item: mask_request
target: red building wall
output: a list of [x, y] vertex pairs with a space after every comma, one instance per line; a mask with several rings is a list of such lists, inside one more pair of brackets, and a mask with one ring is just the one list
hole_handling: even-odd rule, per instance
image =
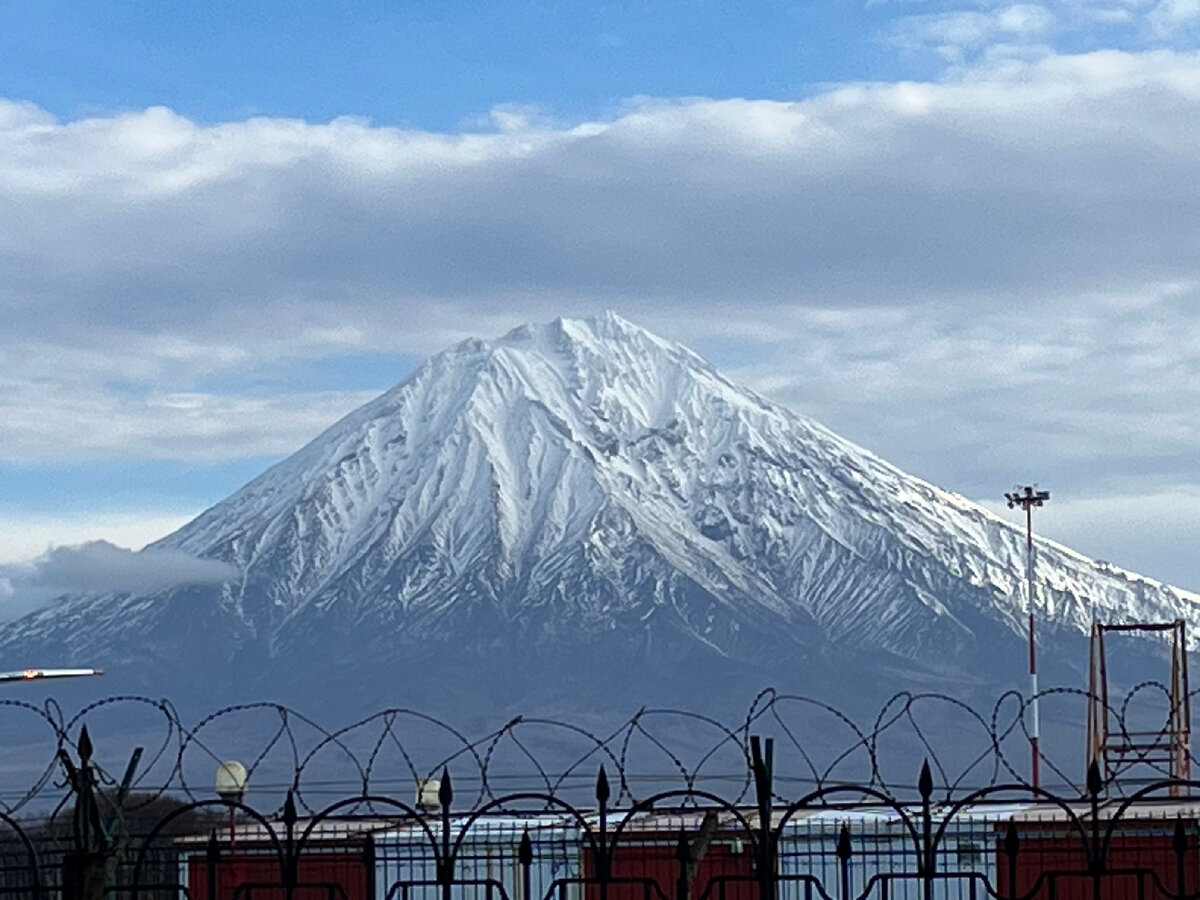
[[[609, 885], [608, 900], [675, 900], [679, 866], [676, 856], [676, 840], [664, 838], [660, 841], [642, 841], [618, 844], [614, 854], [612, 874], [613, 879], [638, 879], [640, 883]], [[691, 887], [691, 900], [751, 900], [758, 896], [756, 883], [749, 881], [725, 882], [723, 895], [718, 877], [731, 876], [747, 879], [754, 877], [752, 855], [747, 848], [736, 854], [729, 844], [713, 842], [701, 861]], [[594, 854], [589, 849], [584, 858], [584, 878], [594, 878], [596, 874]], [[586, 900], [600, 900], [600, 888], [589, 883], [585, 893]], [[652, 882], [657, 888], [646, 885], [646, 881]]]
[[[1165, 900], [1155, 878], [1167, 891], [1178, 892], [1177, 858], [1173, 848], [1173, 822], [1152, 825], [1123, 827], [1113, 834], [1107, 858], [1107, 870], [1100, 882], [1100, 900]], [[1069, 833], [1060, 827], [1056, 830], [1038, 828], [1022, 830], [1020, 847], [1016, 857], [1016, 888], [1022, 896], [1041, 882], [1034, 900], [1094, 900], [1094, 885], [1092, 877], [1078, 874], [1087, 871], [1086, 857], [1077, 833]], [[1200, 890], [1200, 857], [1194, 822], [1188, 829], [1188, 849], [1184, 856], [1184, 881], [1186, 894]], [[997, 844], [997, 887], [1001, 896], [1011, 896], [1009, 859]]]
[[[305, 851], [300, 855], [297, 890], [293, 894], [294, 900], [371, 900], [371, 884], [373, 872], [366, 866], [362, 852], [324, 852]], [[285, 892], [282, 886], [279, 857], [273, 854], [255, 854], [223, 855], [217, 867], [217, 900], [285, 900]], [[196, 854], [188, 859], [188, 876], [190, 900], [208, 900], [208, 867], [204, 854]]]

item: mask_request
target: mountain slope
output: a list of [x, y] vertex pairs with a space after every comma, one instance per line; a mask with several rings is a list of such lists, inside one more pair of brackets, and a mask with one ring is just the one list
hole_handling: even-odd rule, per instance
[[[477, 670], [563, 672], [563, 665], [696, 674], [755, 682], [817, 688], [832, 659], [864, 659], [938, 677], [1015, 669], [1009, 653], [1022, 639], [1023, 533], [960, 497], [913, 478], [814, 423], [732, 384], [694, 354], [613, 316], [522, 327], [494, 342], [466, 341], [431, 359], [403, 383], [343, 419], [301, 450], [157, 545], [232, 563], [244, 573], [240, 583], [138, 596], [73, 597], [2, 629], [0, 652], [56, 647], [111, 667], [135, 666], [149, 678], [224, 673], [243, 679], [280, 671], [303, 694], [305, 673], [318, 666], [329, 680], [358, 678], [407, 664], [410, 677], [432, 679]], [[1046, 640], [1083, 633], [1091, 618], [1164, 620], [1195, 613], [1200, 599], [1040, 540], [1037, 612]]]

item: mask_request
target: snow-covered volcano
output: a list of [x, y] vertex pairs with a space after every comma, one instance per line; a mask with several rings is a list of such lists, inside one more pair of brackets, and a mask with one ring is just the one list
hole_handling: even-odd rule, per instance
[[[1012, 523], [903, 472], [805, 418], [732, 383], [692, 352], [611, 315], [519, 328], [495, 341], [466, 340], [429, 360], [407, 380], [348, 416], [300, 450], [157, 545], [231, 563], [244, 574], [238, 583], [141, 595], [70, 597], [0, 630], [0, 651], [8, 659], [66, 657], [133, 673], [156, 686], [204, 683], [210, 696], [234, 678], [248, 691], [286, 684], [298, 695], [337, 696], [331, 686], [352, 684], [372, 701], [417, 704], [441, 685], [474, 685], [484, 694], [568, 705], [575, 689], [650, 690], [655, 679], [690, 685], [702, 706], [710, 681], [746, 697], [766, 683], [816, 692], [846, 686], [844, 662], [950, 683], [1021, 671], [1023, 535]], [[1091, 618], [1168, 620], [1200, 610], [1200, 598], [1041, 541], [1037, 612], [1047, 644], [1083, 635]]]

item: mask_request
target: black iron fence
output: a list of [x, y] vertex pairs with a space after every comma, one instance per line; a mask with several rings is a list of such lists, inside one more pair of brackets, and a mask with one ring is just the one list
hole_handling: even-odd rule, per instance
[[1052, 792], [1015, 781], [950, 792], [926, 763], [905, 791], [890, 791], [868, 782], [827, 784], [795, 791], [782, 778], [771, 738], [749, 733], [745, 745], [747, 791], [714, 792], [690, 782], [634, 799], [610, 780], [609, 760], [596, 761], [587, 794], [569, 797], [554, 789], [458, 796], [452, 763], [404, 794], [355, 793], [317, 809], [302, 805], [294, 788], [270, 811], [239, 800], [138, 795], [134, 764], [119, 783], [110, 782], [94, 762], [91, 740], [85, 732], [57, 760], [66, 785], [63, 804], [46, 816], [20, 819], [0, 813], [0, 894], [31, 900], [624, 900], [1177, 900], [1200, 900], [1200, 782], [1162, 780], [1118, 794], [1092, 765], [1082, 791]]

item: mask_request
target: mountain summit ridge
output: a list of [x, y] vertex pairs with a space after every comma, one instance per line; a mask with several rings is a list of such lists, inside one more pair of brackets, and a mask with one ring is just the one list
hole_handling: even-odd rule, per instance
[[[404, 381], [340, 420], [304, 447], [154, 546], [230, 563], [243, 573], [239, 582], [134, 595], [69, 598], [0, 629], [0, 651], [58, 644], [111, 668], [140, 663], [205, 666], [214, 659], [240, 660], [238, 671], [261, 672], [299, 655], [345, 670], [344, 658], [384, 662], [400, 655], [459, 667], [513, 648], [570, 659], [581, 646], [616, 664], [626, 655], [652, 666], [683, 660], [724, 660], [761, 674], [849, 653], [874, 655], [933, 673], [974, 672], [980, 658], [1022, 640], [1024, 533], [963, 497], [914, 478], [816, 423], [734, 384], [693, 352], [609, 313], [592, 319], [524, 325], [493, 341], [466, 340], [429, 359]], [[1170, 619], [1200, 610], [1200, 597], [1101, 564], [1040, 538], [1036, 609], [1045, 640], [1085, 633], [1092, 618]]]

